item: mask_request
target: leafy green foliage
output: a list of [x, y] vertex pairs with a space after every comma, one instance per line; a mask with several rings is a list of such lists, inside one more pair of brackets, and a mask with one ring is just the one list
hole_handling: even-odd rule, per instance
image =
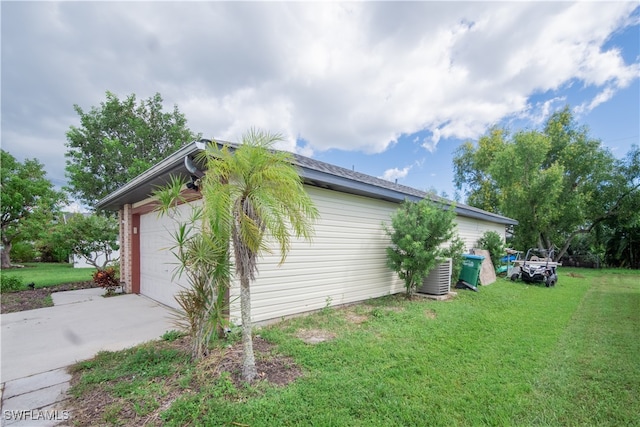
[[22, 280], [18, 277], [13, 275], [9, 275], [3, 272], [0, 276], [0, 293], [9, 292], [20, 290], [23, 288], [23, 284]]
[[10, 255], [12, 260], [19, 262], [33, 262], [37, 255], [34, 246], [31, 242], [19, 241], [12, 243]]
[[80, 127], [71, 127], [67, 134], [67, 174], [72, 194], [89, 206], [94, 206], [101, 199], [172, 153], [185, 144], [194, 140], [196, 136], [186, 127], [186, 119], [176, 106], [169, 112], [163, 112], [162, 97], [158, 93], [148, 99], [138, 102], [134, 93], [122, 101], [112, 92], [106, 92], [106, 101], [86, 112], [78, 105], [73, 106], [80, 119]]
[[465, 250], [465, 243], [457, 234], [450, 240], [449, 247], [444, 250], [443, 256], [447, 258], [451, 258], [452, 262], [451, 285], [457, 283], [462, 269], [464, 259], [463, 255]]
[[202, 206], [193, 204], [187, 217], [182, 217], [179, 206], [187, 202], [183, 193], [184, 183], [178, 178], [173, 176], [168, 184], [154, 192], [154, 196], [159, 202], [158, 210], [160, 215], [167, 215], [175, 220], [175, 230], [173, 234], [174, 245], [171, 249], [178, 262], [173, 278], [186, 276], [189, 286], [179, 291], [175, 298], [182, 310], [177, 315], [177, 325], [191, 336], [192, 358], [199, 359], [208, 354], [208, 346], [215, 333], [223, 331], [228, 322], [225, 315], [229, 311], [225, 299], [231, 279], [228, 235], [211, 233], [209, 225], [204, 219]]
[[[36, 258], [33, 260], [40, 262], [48, 262], [65, 263], [69, 262], [72, 255], [72, 252], [68, 245], [64, 244], [60, 245], [54, 244], [52, 238], [54, 237], [52, 234], [42, 233], [39, 238], [35, 242]], [[56, 224], [55, 219], [50, 231], [55, 229]]]
[[387, 264], [405, 282], [406, 296], [411, 297], [417, 288], [436, 265], [438, 258], [442, 258], [446, 252], [441, 246], [454, 236], [455, 220], [455, 213], [453, 209], [443, 209], [427, 199], [417, 202], [405, 201], [391, 217], [391, 227], [385, 224], [385, 231], [391, 239], [392, 246], [387, 248]]
[[[77, 213], [70, 216], [65, 221], [60, 221], [52, 227], [47, 242], [54, 247], [65, 249], [69, 252], [85, 259], [87, 263], [102, 271], [108, 265], [114, 262], [113, 253], [119, 249], [118, 241], [119, 229], [117, 218], [98, 214], [85, 215]], [[102, 257], [102, 262], [98, 261]]]
[[171, 331], [166, 331], [161, 337], [162, 340], [171, 342], [176, 340], [184, 336], [183, 332], [176, 330], [169, 330]]
[[64, 193], [54, 190], [53, 184], [46, 178], [44, 166], [35, 159], [26, 159], [23, 163], [19, 162], [8, 152], [1, 150], [0, 165], [1, 181], [0, 185], [1, 233], [2, 246], [1, 268], [10, 268], [10, 255], [12, 243], [16, 238], [20, 237], [24, 240], [33, 239], [43, 231], [54, 217], [65, 197]]
[[637, 210], [640, 184], [640, 155], [636, 146], [624, 160], [618, 160], [595, 139], [589, 137], [588, 128], [577, 126], [568, 107], [551, 115], [541, 131], [520, 131], [511, 136], [501, 129], [493, 129], [474, 146], [470, 143], [463, 144], [458, 150], [454, 159], [456, 189], [468, 191], [468, 204], [516, 219], [520, 222], [515, 228], [514, 245], [522, 251], [530, 247], [547, 248], [557, 246], [556, 257], [561, 258], [576, 235], [590, 232], [601, 222], [625, 218]]
[[505, 249], [503, 239], [497, 232], [493, 231], [488, 231], [483, 234], [483, 236], [478, 240], [477, 244], [478, 248], [488, 250], [490, 254], [491, 260], [493, 264], [494, 268], [498, 268], [501, 262], [500, 260], [505, 254]]
[[272, 150], [273, 144], [283, 138], [279, 135], [252, 129], [243, 135], [241, 144], [233, 151], [227, 146], [219, 148], [217, 144], [211, 145], [201, 154], [207, 165], [207, 172], [202, 181], [202, 192], [204, 199], [204, 216], [208, 229], [213, 235], [229, 239], [233, 243], [235, 271], [240, 278], [243, 355], [243, 379], [250, 383], [257, 375], [253, 351], [252, 336], [250, 291], [250, 282], [254, 280], [257, 269], [257, 260], [261, 253], [271, 251], [264, 237], [270, 237], [278, 244], [282, 264], [285, 260], [293, 237], [311, 238], [314, 222], [319, 214], [311, 199], [304, 189], [301, 179], [289, 153]]

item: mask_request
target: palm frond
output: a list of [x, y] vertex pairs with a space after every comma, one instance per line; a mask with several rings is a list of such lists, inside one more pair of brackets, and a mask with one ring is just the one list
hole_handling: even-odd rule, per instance
[[181, 192], [185, 184], [184, 180], [177, 176], [171, 175], [168, 183], [164, 186], [156, 188], [152, 193], [152, 197], [160, 203], [156, 209], [160, 215], [167, 215], [180, 204], [186, 202]]

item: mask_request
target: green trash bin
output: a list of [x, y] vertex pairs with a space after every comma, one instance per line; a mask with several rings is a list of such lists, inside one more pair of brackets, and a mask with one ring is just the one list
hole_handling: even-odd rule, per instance
[[479, 281], [479, 277], [484, 256], [475, 255], [467, 254], [463, 254], [463, 258], [462, 267], [459, 279], [475, 287], [477, 287]]

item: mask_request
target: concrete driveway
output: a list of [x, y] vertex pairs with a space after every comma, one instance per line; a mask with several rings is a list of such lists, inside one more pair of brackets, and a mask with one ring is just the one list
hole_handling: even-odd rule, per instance
[[101, 288], [53, 293], [54, 307], [45, 308], [1, 315], [1, 364], [0, 383], [26, 377], [64, 367], [92, 357], [101, 350], [119, 350], [150, 340], [157, 339], [165, 332], [176, 328], [172, 323], [172, 310], [150, 299], [138, 295], [130, 294], [107, 298], [101, 296], [104, 292]]

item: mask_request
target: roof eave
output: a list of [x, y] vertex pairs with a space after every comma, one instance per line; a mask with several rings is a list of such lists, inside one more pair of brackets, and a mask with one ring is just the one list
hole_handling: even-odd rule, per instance
[[[189, 173], [184, 165], [184, 158], [201, 152], [203, 147], [200, 142], [193, 142], [186, 145], [162, 161], [98, 202], [97, 208], [108, 210], [117, 210], [125, 204], [143, 200], [149, 197], [152, 188], [161, 186], [167, 183], [171, 175], [180, 175], [188, 177]], [[454, 202], [417, 190], [408, 187], [396, 186], [401, 189], [406, 187], [407, 191], [393, 189], [330, 173], [300, 164], [300, 156], [294, 156], [294, 162], [300, 170], [300, 176], [306, 184], [319, 187], [392, 202], [400, 203], [406, 200], [418, 201], [427, 197], [442, 205], [450, 205]], [[455, 212], [462, 216], [509, 225], [517, 225], [518, 221], [462, 204], [455, 204]]]
[[127, 203], [133, 203], [133, 199], [141, 200], [151, 195], [146, 193], [141, 197], [137, 196], [143, 192], [137, 190], [151, 185], [153, 187], [162, 185], [167, 182], [170, 175], [175, 174], [181, 174], [188, 175], [184, 163], [184, 157], [195, 154], [200, 151], [195, 142], [193, 142], [184, 146], [166, 158], [113, 192], [101, 199], [96, 205], [97, 209], [112, 210], [117, 210], [123, 205]]

